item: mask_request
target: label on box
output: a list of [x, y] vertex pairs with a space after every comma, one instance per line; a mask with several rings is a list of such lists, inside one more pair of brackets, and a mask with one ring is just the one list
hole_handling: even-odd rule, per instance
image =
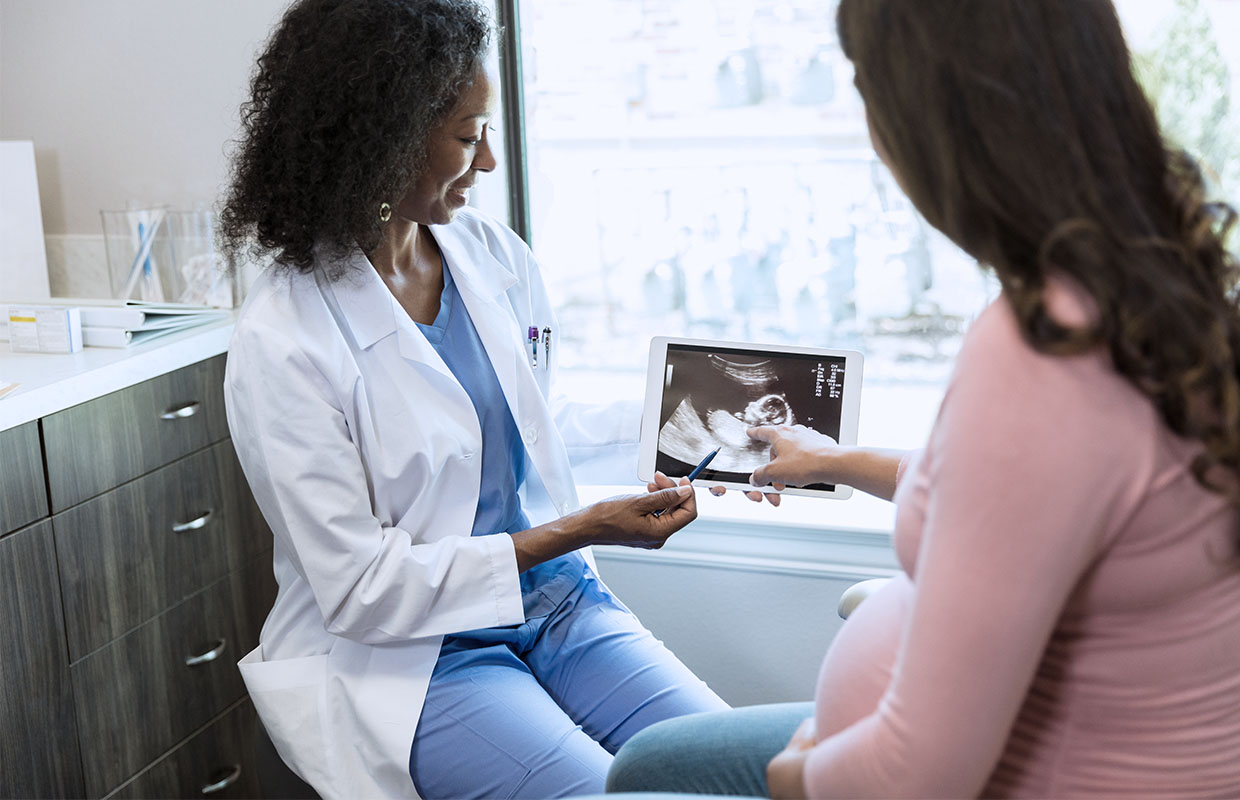
[[17, 352], [70, 353], [80, 350], [82, 346], [80, 311], [77, 307], [49, 306], [10, 306], [8, 312], [8, 332], [11, 351]]

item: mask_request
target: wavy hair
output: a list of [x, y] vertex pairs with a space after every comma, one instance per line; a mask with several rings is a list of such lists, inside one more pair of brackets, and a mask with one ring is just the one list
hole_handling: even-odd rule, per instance
[[[1240, 317], [1235, 294], [1240, 267], [1225, 246], [1237, 220], [1233, 207], [1208, 200], [1201, 171], [1192, 157], [1165, 144], [1151, 105], [1135, 79], [1117, 15], [1111, 0], [840, 0], [837, 21], [842, 46], [856, 69], [856, 85], [865, 101], [871, 131], [913, 203], [930, 223], [997, 275], [1027, 341], [1039, 352], [1060, 355], [1106, 346], [1117, 371], [1150, 398], [1170, 430], [1205, 445], [1192, 467], [1198, 482], [1240, 506]], [[1047, 275], [1064, 273], [1086, 290], [1098, 308], [1097, 321], [1081, 329], [1062, 325], [1048, 314], [1044, 296]]]
[[377, 212], [383, 201], [395, 206], [425, 164], [427, 133], [449, 113], [482, 64], [494, 30], [488, 12], [477, 0], [299, 0], [287, 10], [258, 59], [250, 84], [250, 98], [241, 108], [242, 133], [232, 155], [232, 180], [220, 214], [221, 248], [231, 256], [271, 257], [279, 268], [308, 271], [314, 266], [315, 247], [325, 247], [330, 263], [356, 246], [369, 253], [379, 243], [382, 225]]

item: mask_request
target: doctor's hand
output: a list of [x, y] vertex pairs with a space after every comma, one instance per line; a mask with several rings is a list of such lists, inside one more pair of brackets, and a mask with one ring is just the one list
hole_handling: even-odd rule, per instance
[[663, 476], [659, 486], [648, 493], [616, 497], [601, 501], [560, 518], [528, 530], [511, 533], [519, 572], [579, 548], [591, 545], [615, 545], [653, 549], [659, 549], [670, 536], [697, 517], [697, 508], [692, 486], [683, 477], [678, 484]]
[[[589, 515], [590, 523], [596, 527], [596, 539], [591, 543], [628, 546], [649, 549], [659, 549], [671, 535], [697, 518], [697, 508], [693, 488], [685, 477], [676, 482], [661, 473], [656, 473], [655, 481], [647, 485], [648, 493], [610, 498], [583, 509], [580, 513]], [[659, 516], [654, 516], [656, 511], [663, 511]]]

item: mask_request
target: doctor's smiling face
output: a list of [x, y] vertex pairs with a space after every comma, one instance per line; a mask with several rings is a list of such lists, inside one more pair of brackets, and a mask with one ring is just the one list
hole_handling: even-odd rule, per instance
[[471, 83], [464, 88], [456, 105], [441, 122], [430, 130], [427, 137], [425, 167], [397, 206], [396, 213], [405, 219], [426, 225], [447, 224], [468, 201], [469, 191], [481, 173], [491, 172], [497, 164], [489, 139], [493, 132], [490, 123], [495, 111], [496, 98], [491, 77], [482, 69], [478, 69]]

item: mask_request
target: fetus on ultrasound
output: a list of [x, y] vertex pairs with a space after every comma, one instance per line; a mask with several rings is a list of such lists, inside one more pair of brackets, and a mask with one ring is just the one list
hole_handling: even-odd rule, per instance
[[[712, 406], [718, 401], [717, 392], [702, 392], [704, 412], [699, 411], [694, 392], [690, 392], [680, 402], [660, 431], [658, 448], [663, 454], [687, 464], [696, 463], [704, 455], [717, 447], [721, 449], [710, 467], [721, 472], [749, 473], [769, 460], [769, 445], [752, 439], [746, 434], [749, 426], [795, 424], [795, 416], [785, 394], [765, 392], [736, 410]], [[709, 359], [713, 368], [742, 387], [737, 393], [742, 401], [766, 389], [777, 379], [767, 362], [755, 364], [740, 364], [712, 355]]]

